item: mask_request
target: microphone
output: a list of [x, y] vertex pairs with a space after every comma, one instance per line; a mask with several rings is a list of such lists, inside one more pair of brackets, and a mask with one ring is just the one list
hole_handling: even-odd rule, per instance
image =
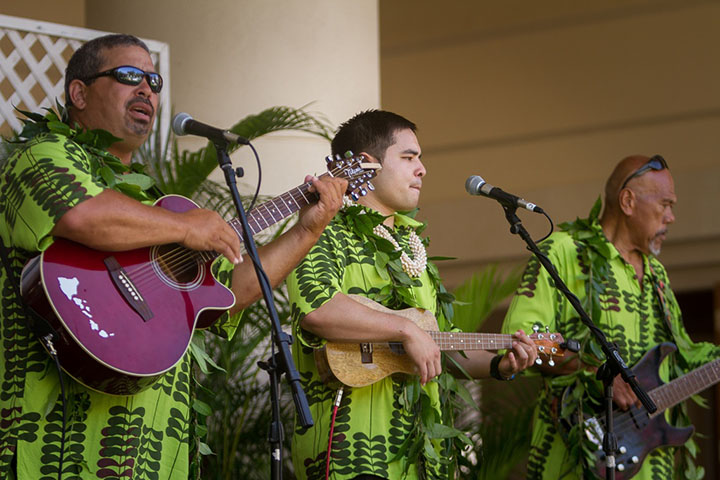
[[472, 195], [480, 195], [495, 199], [504, 206], [524, 208], [533, 212], [542, 214], [544, 211], [536, 205], [521, 198], [506, 192], [489, 184], [481, 177], [477, 175], [471, 175], [467, 180], [465, 186], [467, 192]]
[[175, 134], [179, 136], [187, 135], [189, 134], [204, 137], [212, 141], [219, 142], [227, 142], [245, 145], [250, 144], [249, 140], [232, 132], [214, 127], [195, 120], [188, 113], [178, 113], [173, 118], [172, 125], [172, 129]]

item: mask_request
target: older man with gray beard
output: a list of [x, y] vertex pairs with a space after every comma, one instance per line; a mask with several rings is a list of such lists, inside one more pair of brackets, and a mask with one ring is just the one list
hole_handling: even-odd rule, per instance
[[[677, 200], [672, 176], [665, 160], [659, 154], [652, 157], [637, 155], [624, 158], [615, 168], [605, 186], [605, 210], [600, 217], [601, 204], [598, 199], [589, 217], [561, 225], [561, 229], [540, 245], [572, 292], [578, 296], [595, 323], [605, 332], [610, 342], [615, 342], [623, 359], [630, 365], [635, 365], [648, 350], [664, 342], [673, 342], [678, 348], [659, 368], [660, 377], [667, 381], [720, 356], [720, 349], [713, 344], [692, 342], [683, 326], [680, 309], [670, 287], [666, 271], [657, 258], [669, 226], [675, 219], [673, 208]], [[603, 359], [598, 357], [599, 349], [567, 300], [555, 289], [552, 280], [534, 257], [528, 265], [504, 322], [503, 331], [530, 330], [534, 324], [544, 324], [568, 338], [580, 339], [583, 347], [578, 355], [552, 366], [547, 364], [537, 367], [544, 378], [545, 385], [535, 411], [527, 479], [559, 479], [594, 478], [602, 473], [592, 453], [598, 450], [581, 429], [568, 430], [566, 422], [581, 412], [597, 415], [602, 399], [602, 386], [594, 376]], [[653, 479], [683, 478], [692, 458], [689, 452], [690, 441], [679, 448], [666, 446], [654, 449], [646, 458], [631, 461], [643, 464], [634, 478]], [[641, 404], [620, 376], [614, 379], [614, 400], [617, 407], [625, 411]], [[688, 421], [684, 404], [665, 412], [671, 425], [686, 425]], [[562, 394], [574, 386], [573, 395]], [[642, 419], [647, 414], [643, 411], [635, 411]], [[623, 464], [618, 473], [630, 467]]]

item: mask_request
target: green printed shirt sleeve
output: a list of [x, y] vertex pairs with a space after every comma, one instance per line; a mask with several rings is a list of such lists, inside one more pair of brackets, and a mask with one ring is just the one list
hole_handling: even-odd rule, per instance
[[6, 197], [1, 214], [8, 228], [9, 243], [29, 251], [42, 251], [52, 243], [50, 232], [63, 215], [74, 206], [102, 192], [105, 187], [91, 176], [89, 155], [78, 145], [62, 135], [44, 134], [35, 138], [8, 159], [8, 163], [2, 170], [5, 182], [3, 193]]
[[[532, 332], [533, 326], [537, 325], [543, 329], [546, 325], [552, 332], [565, 333], [558, 330], [562, 327], [562, 319], [568, 315], [567, 306], [563, 301], [562, 294], [555, 288], [554, 283], [545, 269], [534, 256], [530, 259], [522, 276], [520, 284], [512, 300], [502, 328], [503, 333], [511, 334], [521, 329], [528, 333]], [[565, 281], [573, 282], [580, 273], [575, 267], [576, 263], [574, 246], [571, 238], [564, 234], [555, 234], [540, 245], [540, 249], [547, 255]], [[576, 285], [567, 285], [572, 289]]]
[[[231, 339], [235, 333], [241, 321], [244, 311], [232, 314], [228, 311], [224, 311], [220, 317], [209, 327], [209, 331], [226, 339]], [[231, 289], [233, 272], [235, 265], [224, 257], [220, 257], [213, 262], [212, 271], [214, 277], [222, 284]]]
[[304, 345], [316, 348], [324, 345], [324, 340], [303, 329], [300, 325], [300, 321], [309, 313], [317, 309], [326, 303], [341, 291], [341, 285], [344, 272], [344, 262], [341, 256], [344, 251], [340, 246], [344, 243], [341, 239], [346, 234], [337, 220], [333, 220], [308, 254], [288, 278], [287, 283], [289, 297], [292, 303], [292, 317], [294, 334]]
[[673, 338], [678, 347], [678, 352], [685, 363], [684, 368], [687, 370], [698, 368], [713, 359], [720, 358], [720, 346], [707, 342], [694, 342], [685, 329], [680, 308], [670, 285], [669, 279], [665, 270], [658, 260], [654, 258], [648, 261], [652, 266], [652, 272], [659, 278], [654, 287], [661, 289], [664, 300], [663, 315], [670, 318]]

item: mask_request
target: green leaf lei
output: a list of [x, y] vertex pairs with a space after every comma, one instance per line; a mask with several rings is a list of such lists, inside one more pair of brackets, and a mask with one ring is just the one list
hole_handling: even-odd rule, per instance
[[105, 130], [100, 129], [90, 130], [79, 128], [71, 128], [68, 122], [67, 111], [58, 103], [56, 107], [59, 113], [49, 108], [45, 108], [47, 113], [43, 116], [42, 114], [15, 109], [27, 118], [23, 119], [24, 127], [11, 143], [26, 143], [39, 135], [48, 134], [62, 135], [79, 144], [89, 155], [90, 171], [94, 179], [132, 198], [142, 201], [148, 200], [148, 193], [156, 197], [162, 195], [155, 186], [155, 180], [144, 173], [145, 165], [134, 162], [129, 166], [125, 165], [121, 160], [107, 151], [112, 144], [121, 140]]
[[[574, 426], [567, 432], [566, 442], [571, 458], [577, 459], [584, 458], [584, 462], [576, 462], [582, 469], [583, 478], [594, 478], [595, 447], [586, 436], [583, 430], [582, 415], [597, 416], [604, 395], [602, 384], [596, 380], [594, 372], [582, 368], [571, 374], [555, 377], [550, 380], [550, 388], [557, 393], [570, 386], [570, 393], [561, 406], [559, 414], [560, 420], [564, 422], [576, 419], [569, 423]], [[606, 259], [610, 256], [610, 245], [601, 230], [599, 219], [602, 203], [599, 196], [586, 218], [560, 224], [558, 229], [568, 232], [575, 242], [584, 246], [580, 251], [583, 263], [589, 267], [585, 278], [585, 297], [582, 306], [592, 319], [601, 318], [601, 298], [605, 293], [606, 280], [610, 275], [610, 266]], [[676, 464], [676, 478], [700, 479], [704, 473], [702, 467], [696, 467], [693, 460], [697, 446], [692, 437], [685, 445], [679, 448], [679, 458]], [[601, 365], [604, 354], [595, 339], [587, 328], [583, 328], [574, 337], [583, 345], [578, 355], [581, 364], [597, 367]], [[685, 403], [672, 411], [674, 421], [678, 421], [680, 425], [690, 425]], [[682, 375], [682, 371], [673, 358], [667, 358], [676, 376]], [[563, 427], [559, 427], [561, 431], [566, 431]]]
[[[403, 396], [399, 402], [409, 411], [413, 411], [415, 420], [412, 431], [393, 459], [407, 453], [410, 458], [419, 457], [421, 463], [446, 466], [449, 473], [448, 478], [453, 478], [458, 463], [463, 457], [458, 457], [457, 452], [474, 445], [464, 432], [453, 428], [455, 412], [464, 403], [477, 407], [472, 397], [464, 385], [447, 372], [448, 357], [443, 353], [443, 373], [431, 381], [438, 384], [441, 409], [440, 415], [432, 406], [430, 398], [420, 384], [419, 377], [414, 376], [406, 381]], [[360, 205], [345, 207], [346, 217], [354, 229], [366, 237], [367, 245], [375, 259], [375, 268], [379, 275], [391, 283], [382, 289], [377, 300], [392, 309], [399, 309], [418, 306], [411, 288], [423, 285], [418, 278], [413, 279], [403, 270], [400, 258], [401, 254], [390, 241], [373, 234], [373, 228], [387, 218], [378, 212]], [[426, 270], [437, 295], [436, 314], [440, 312], [449, 322], [452, 318], [454, 297], [442, 284], [438, 269], [433, 262], [429, 261]], [[412, 227], [402, 226], [398, 228], [401, 237]], [[426, 223], [414, 230], [419, 234], [426, 228]], [[417, 210], [404, 213], [414, 219]], [[425, 236], [422, 243], [427, 247], [429, 240]]]

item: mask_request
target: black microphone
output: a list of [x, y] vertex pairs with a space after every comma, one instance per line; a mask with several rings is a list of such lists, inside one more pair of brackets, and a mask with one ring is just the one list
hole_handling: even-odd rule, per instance
[[542, 209], [536, 205], [521, 198], [506, 192], [489, 184], [481, 177], [477, 175], [471, 175], [467, 180], [465, 186], [467, 192], [472, 195], [480, 195], [495, 199], [503, 205], [510, 207], [520, 207], [536, 213], [545, 213]]
[[174, 116], [172, 123], [172, 129], [176, 135], [181, 136], [189, 134], [204, 137], [213, 141], [228, 142], [246, 145], [250, 144], [249, 140], [232, 132], [214, 127], [195, 120], [187, 113], [179, 113]]

